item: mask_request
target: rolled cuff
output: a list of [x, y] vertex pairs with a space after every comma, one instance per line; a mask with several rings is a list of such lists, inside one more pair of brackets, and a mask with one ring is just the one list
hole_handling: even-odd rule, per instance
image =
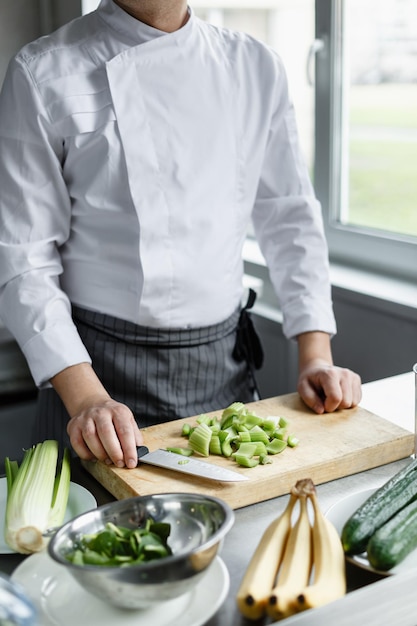
[[337, 328], [332, 306], [326, 299], [325, 301], [307, 298], [303, 299], [299, 299], [287, 305], [283, 311], [283, 333], [289, 339], [293, 339], [301, 333], [318, 331], [328, 333], [332, 338], [337, 332]]
[[42, 388], [50, 386], [49, 380], [58, 373], [68, 367], [85, 362], [91, 363], [91, 357], [82, 342], [75, 326], [72, 322], [70, 323], [60, 322], [50, 327], [33, 337], [22, 347], [22, 351], [26, 359], [33, 378], [37, 387]]

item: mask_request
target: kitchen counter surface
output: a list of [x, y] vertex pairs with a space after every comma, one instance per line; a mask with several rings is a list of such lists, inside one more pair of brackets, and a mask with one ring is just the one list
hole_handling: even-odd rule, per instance
[[[289, 496], [282, 496], [258, 504], [245, 507], [235, 511], [235, 524], [225, 540], [221, 554], [230, 574], [230, 588], [228, 596], [223, 605], [204, 626], [248, 626], [249, 622], [241, 617], [235, 605], [235, 596], [243, 574], [264, 530], [285, 508]], [[415, 410], [414, 405], [415, 394], [414, 377], [412, 372], [363, 385], [363, 397], [361, 405], [370, 411], [385, 418], [414, 433]], [[317, 489], [320, 504], [323, 511], [342, 498], [352, 493], [379, 486], [408, 463], [411, 459], [406, 459], [320, 485]], [[112, 496], [76, 462], [73, 469], [72, 480], [83, 485], [94, 494], [99, 505], [112, 500]], [[372, 585], [369, 589], [375, 589], [373, 583], [386, 582], [376, 575], [357, 568], [348, 564], [347, 571], [349, 592], [367, 585]], [[10, 575], [24, 557], [20, 555], [0, 555], [0, 570]], [[383, 618], [387, 615], [377, 612], [382, 610], [383, 604], [376, 603], [372, 614], [367, 621], [367, 626], [380, 626], [390, 623]], [[318, 610], [278, 622], [289, 626], [304, 623], [304, 616], [311, 615]], [[417, 619], [417, 611], [414, 618], [410, 613], [408, 621], [396, 621], [396, 626], [415, 626]], [[349, 607], [350, 623], [354, 623], [354, 615], [355, 607]], [[334, 603], [333, 623], [338, 620], [337, 603]], [[352, 605], [355, 594], [348, 594], [346, 600], [352, 598]], [[313, 626], [313, 622], [308, 621], [308, 626]], [[326, 614], [326, 620], [332, 617]]]

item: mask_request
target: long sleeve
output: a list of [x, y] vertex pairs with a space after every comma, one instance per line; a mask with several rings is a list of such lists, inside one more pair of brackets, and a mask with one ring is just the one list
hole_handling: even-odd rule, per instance
[[59, 279], [62, 270], [59, 249], [68, 236], [70, 223], [70, 200], [62, 174], [61, 162], [63, 147], [56, 139], [38, 93], [23, 59], [16, 59], [10, 63], [0, 100], [0, 314], [5, 324], [16, 338], [27, 360], [37, 386], [46, 383], [52, 375], [72, 363], [90, 360], [72, 322], [68, 298], [60, 288]]
[[282, 308], [284, 320], [283, 331], [288, 338], [303, 332], [316, 330], [335, 334], [336, 328], [332, 306], [328, 262], [328, 250], [324, 234], [320, 204], [316, 199], [299, 144], [294, 112], [288, 93], [287, 80], [284, 69], [277, 58], [275, 110], [271, 118], [271, 125], [265, 151], [253, 214], [254, 229], [262, 252], [266, 260], [274, 287]]

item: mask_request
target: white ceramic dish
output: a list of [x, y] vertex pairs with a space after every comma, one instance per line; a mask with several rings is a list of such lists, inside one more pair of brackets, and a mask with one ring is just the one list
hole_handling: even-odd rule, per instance
[[[376, 491], [376, 489], [367, 489], [347, 496], [336, 503], [326, 512], [326, 517], [331, 521], [341, 535], [344, 524], [360, 505]], [[359, 555], [349, 556], [345, 556], [348, 561], [361, 568], [377, 574], [387, 576], [407, 571], [413, 570], [417, 568], [417, 550], [414, 550], [399, 564], [387, 572], [380, 571], [373, 568], [370, 564], [365, 553]]]
[[20, 564], [11, 577], [22, 586], [38, 610], [39, 626], [71, 626], [75, 624], [95, 626], [201, 626], [217, 611], [224, 601], [229, 589], [230, 581], [228, 570], [220, 558], [216, 557], [206, 574], [193, 591], [149, 609], [135, 610], [126, 610], [113, 607], [85, 591], [63, 567], [53, 561], [45, 551], [29, 557]]
[[[67, 508], [64, 521], [66, 522], [80, 514], [97, 507], [97, 503], [93, 495], [85, 488], [71, 481]], [[0, 512], [2, 512], [0, 515], [0, 554], [9, 554], [14, 552], [6, 543], [4, 537], [4, 516], [3, 512], [5, 511], [7, 496], [7, 485], [6, 478], [2, 477], [0, 480]]]

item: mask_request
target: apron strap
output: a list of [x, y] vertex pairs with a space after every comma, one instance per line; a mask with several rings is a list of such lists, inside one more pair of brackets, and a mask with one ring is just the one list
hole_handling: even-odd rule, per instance
[[251, 315], [249, 311], [253, 306], [256, 300], [257, 294], [253, 289], [249, 289], [248, 299], [246, 304], [241, 310], [237, 328], [236, 338], [236, 342], [233, 353], [234, 358], [238, 361], [246, 361], [250, 370], [254, 386], [259, 399], [260, 396], [255, 377], [255, 371], [262, 367], [264, 359], [264, 354], [261, 342], [258, 334], [255, 328]]

